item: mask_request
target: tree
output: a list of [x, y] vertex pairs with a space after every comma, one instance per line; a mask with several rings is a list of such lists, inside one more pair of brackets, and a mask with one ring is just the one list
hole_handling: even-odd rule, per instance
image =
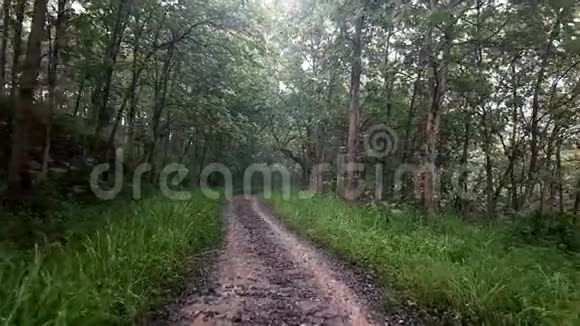
[[35, 113], [33, 109], [34, 101], [34, 94], [37, 86], [41, 65], [41, 46], [42, 38], [45, 27], [47, 7], [47, 0], [35, 0], [33, 10], [33, 17], [31, 25], [31, 30], [28, 38], [26, 56], [20, 80], [20, 86], [16, 102], [13, 125], [14, 129], [9, 177], [9, 193], [17, 197], [25, 194], [31, 190], [32, 184], [32, 179], [30, 175], [29, 152], [29, 134], [31, 126], [31, 122], [35, 117]]
[[363, 42], [363, 31], [365, 23], [365, 13], [367, 4], [364, 4], [358, 11], [354, 24], [354, 34], [352, 40], [351, 77], [349, 94], [350, 98], [349, 109], [349, 127], [347, 145], [346, 168], [346, 181], [344, 197], [348, 200], [357, 200], [356, 188], [358, 184], [357, 177], [357, 172], [354, 166], [357, 163], [360, 152], [360, 99], [361, 85]]

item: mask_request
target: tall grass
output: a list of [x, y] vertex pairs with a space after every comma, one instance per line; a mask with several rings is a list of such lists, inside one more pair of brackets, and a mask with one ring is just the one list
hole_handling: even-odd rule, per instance
[[580, 259], [578, 255], [567, 254], [555, 248], [528, 245], [513, 238], [509, 229], [498, 226], [483, 226], [467, 224], [455, 217], [440, 217], [437, 221], [423, 222], [411, 213], [389, 211], [385, 209], [347, 204], [333, 198], [321, 197], [308, 200], [293, 199], [286, 202], [278, 197], [272, 200], [273, 206], [289, 224], [347, 259], [370, 268], [377, 272], [384, 284], [395, 288], [399, 296], [414, 300], [422, 305], [451, 311], [461, 320], [471, 320], [479, 324], [498, 325], [526, 325], [535, 324], [558, 325], [580, 325]]
[[165, 199], [157, 198], [131, 203], [115, 209], [98, 208], [102, 214], [103, 226], [90, 233], [82, 236], [76, 235], [68, 240], [36, 247], [32, 253], [0, 257], [0, 325], [85, 325], [130, 324], [163, 296], [167, 288], [174, 286], [184, 275], [191, 266], [194, 255], [214, 244], [219, 236], [219, 222], [217, 218], [217, 202], [208, 200], [196, 193], [190, 202], [172, 202]]

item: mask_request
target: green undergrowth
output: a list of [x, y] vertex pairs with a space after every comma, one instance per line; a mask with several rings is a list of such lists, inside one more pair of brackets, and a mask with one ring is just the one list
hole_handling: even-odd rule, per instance
[[351, 205], [331, 197], [318, 197], [306, 200], [295, 199], [285, 200], [276, 196], [271, 201], [275, 209], [289, 225], [345, 258], [357, 264], [368, 267], [378, 274], [386, 288], [395, 288], [399, 299], [410, 299], [425, 307], [446, 311], [460, 320], [489, 325], [580, 325], [580, 255], [559, 250], [556, 246], [534, 246], [515, 238], [509, 227], [498, 225], [489, 226], [469, 224], [453, 216], [441, 216], [431, 221], [425, 221], [413, 213], [359, 205]]
[[119, 325], [130, 324], [160, 302], [170, 289], [175, 287], [192, 266], [196, 256], [216, 244], [220, 229], [217, 213], [218, 202], [207, 199], [195, 192], [192, 199], [184, 202], [174, 201], [154, 196], [142, 201], [132, 202], [112, 203], [110, 207], [103, 205], [78, 209], [78, 220], [93, 220], [95, 216], [100, 216], [100, 224], [91, 223], [91, 227], [84, 226], [28, 250], [12, 250], [5, 247], [0, 255], [0, 325]]

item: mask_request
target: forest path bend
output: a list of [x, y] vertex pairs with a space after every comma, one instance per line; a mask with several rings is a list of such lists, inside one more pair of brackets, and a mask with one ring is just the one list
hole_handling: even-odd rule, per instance
[[224, 212], [225, 241], [217, 262], [214, 278], [209, 288], [192, 294], [176, 313], [180, 317], [172, 319], [179, 325], [374, 325], [385, 324], [382, 318], [366, 305], [367, 301], [352, 288], [353, 284], [359, 282], [351, 275], [346, 275], [314, 247], [294, 235], [273, 217], [269, 209], [254, 197], [238, 197], [227, 202]]

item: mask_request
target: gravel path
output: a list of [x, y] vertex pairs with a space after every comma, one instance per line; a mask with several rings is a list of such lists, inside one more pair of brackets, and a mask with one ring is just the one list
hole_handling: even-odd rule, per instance
[[348, 266], [327, 257], [315, 247], [291, 233], [274, 217], [269, 208], [252, 197], [238, 197], [227, 203], [224, 209], [225, 240], [216, 262], [210, 281], [193, 289], [171, 310], [168, 324], [175, 325], [366, 325], [407, 324], [398, 316], [386, 318], [380, 314], [380, 293], [367, 276], [351, 271]]

